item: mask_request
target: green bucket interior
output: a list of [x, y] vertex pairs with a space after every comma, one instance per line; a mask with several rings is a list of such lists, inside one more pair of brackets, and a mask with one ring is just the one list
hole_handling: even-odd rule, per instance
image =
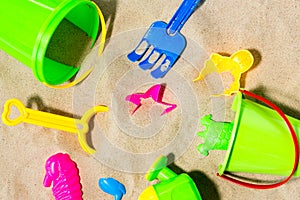
[[[225, 171], [234, 172], [241, 172], [262, 174], [281, 175], [285, 176], [290, 174], [294, 164], [294, 144], [290, 133], [282, 118], [274, 110], [249, 100], [243, 99], [242, 93], [238, 93], [233, 104], [233, 109], [236, 113], [231, 139], [229, 145], [223, 164], [219, 166], [219, 174], [222, 175]], [[300, 121], [291, 117], [287, 116], [298, 136], [300, 129]], [[298, 169], [294, 175], [296, 176], [300, 175]]]
[[65, 1], [56, 8], [48, 19], [40, 32], [41, 36], [39, 41], [37, 41], [34, 55], [36, 56], [34, 68], [32, 68], [35, 75], [39, 81], [52, 85], [57, 85], [65, 82], [69, 80], [78, 72], [80, 65], [79, 65], [84, 57], [87, 47], [92, 47], [97, 37], [99, 26], [99, 19], [96, 7], [91, 1], [86, 0], [78, 1]]

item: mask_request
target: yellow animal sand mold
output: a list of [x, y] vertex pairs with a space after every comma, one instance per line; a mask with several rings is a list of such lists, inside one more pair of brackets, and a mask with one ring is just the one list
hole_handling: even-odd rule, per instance
[[254, 60], [253, 55], [247, 50], [240, 50], [233, 54], [229, 57], [220, 55], [220, 54], [215, 53], [211, 54], [210, 59], [206, 61], [205, 65], [200, 72], [199, 76], [194, 80], [193, 81], [203, 80], [206, 76], [214, 72], [221, 74], [222, 73], [227, 72], [231, 73], [234, 79], [233, 83], [232, 83], [228, 89], [225, 89], [223, 93], [215, 95], [213, 96], [218, 96], [222, 95], [229, 96], [234, 93], [238, 92], [240, 88], [240, 82], [241, 74], [245, 72], [251, 68], [253, 64]]

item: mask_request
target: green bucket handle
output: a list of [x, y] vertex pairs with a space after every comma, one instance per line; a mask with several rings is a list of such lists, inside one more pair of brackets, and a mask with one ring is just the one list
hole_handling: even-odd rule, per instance
[[242, 186], [254, 189], [270, 189], [278, 187], [288, 182], [292, 177], [296, 170], [298, 166], [299, 160], [299, 145], [297, 136], [294, 129], [291, 124], [290, 122], [281, 109], [274, 104], [268, 100], [262, 97], [250, 92], [246, 90], [240, 90], [240, 92], [247, 96], [254, 98], [264, 103], [269, 106], [273, 109], [282, 117], [286, 124], [291, 134], [293, 140], [295, 153], [295, 157], [294, 166], [289, 176], [285, 179], [277, 183], [269, 184], [259, 184], [244, 182], [242, 181], [224, 174], [220, 175], [221, 174], [217, 173], [217, 176], [234, 183]]

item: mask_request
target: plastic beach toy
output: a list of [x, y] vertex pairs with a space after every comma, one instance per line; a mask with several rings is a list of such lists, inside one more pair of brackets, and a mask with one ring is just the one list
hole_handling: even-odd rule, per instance
[[80, 180], [79, 171], [77, 167], [75, 162], [71, 160], [69, 154], [58, 153], [48, 158], [45, 165], [46, 173], [43, 184], [46, 187], [50, 187], [52, 184], [52, 191], [54, 196], [56, 200], [67, 200], [65, 199], [74, 200], [82, 200], [82, 194]]
[[[10, 99], [5, 103], [4, 107], [4, 111], [2, 115], [2, 120], [5, 124], [9, 126], [13, 126], [18, 124], [22, 122], [32, 124], [64, 131], [74, 133], [78, 133], [78, 139], [81, 146], [86, 152], [90, 154], [94, 154], [95, 150], [93, 149], [87, 144], [86, 135], [89, 130], [89, 121], [96, 113], [103, 112], [107, 112], [108, 108], [105, 106], [96, 106], [90, 109], [83, 115], [81, 119], [77, 119], [40, 111], [35, 110], [27, 108], [20, 101], [16, 99]], [[10, 119], [10, 117], [13, 107], [17, 108], [20, 114], [17, 118]]]
[[247, 50], [240, 50], [233, 54], [229, 57], [223, 56], [220, 55], [215, 53], [211, 54], [210, 58], [211, 59], [206, 61], [204, 68], [201, 70], [199, 75], [194, 81], [202, 80], [203, 79], [208, 75], [214, 72], [221, 74], [222, 73], [227, 72], [231, 73], [234, 79], [233, 83], [221, 94], [213, 95], [215, 96], [224, 95], [229, 96], [233, 93], [237, 93], [239, 91], [240, 87], [240, 82], [241, 74], [245, 72], [251, 68], [253, 64], [254, 60], [253, 55]]
[[77, 74], [80, 68], [79, 66], [70, 66], [47, 57], [46, 52], [51, 39], [58, 27], [64, 19], [72, 23], [83, 31], [91, 38], [93, 42], [92, 47], [96, 40], [99, 28], [99, 15], [101, 22], [102, 30], [101, 42], [99, 51], [103, 49], [106, 34], [105, 23], [102, 13], [95, 3], [89, 0], [57, 0], [53, 1], [43, 0], [12, 0], [8, 1], [2, 1], [0, 8], [0, 18], [5, 20], [0, 20], [0, 49], [6, 52], [32, 69], [35, 76], [39, 81], [47, 85], [57, 85], [65, 82]]
[[[179, 32], [184, 25], [188, 19], [197, 7], [201, 0], [183, 0], [182, 4], [177, 11], [168, 24], [164, 22], [160, 21], [154, 22], [150, 27], [136, 48], [128, 55], [128, 59], [133, 62], [140, 61], [139, 67], [144, 70], [151, 69], [154, 65], [159, 64], [158, 61], [161, 57], [163, 60], [159, 67], [151, 72], [152, 77], [157, 78], [164, 77], [167, 73], [173, 66], [185, 48], [186, 44], [185, 37]], [[143, 43], [148, 43], [146, 48], [140, 55], [137, 51]], [[148, 57], [141, 61], [141, 60], [148, 50], [150, 51], [151, 47], [153, 47]]]
[[207, 128], [203, 131], [198, 133], [198, 136], [202, 137], [205, 141], [205, 142], [199, 145], [198, 146], [198, 150], [202, 155], [207, 156], [210, 150], [227, 150], [228, 148], [228, 144], [231, 136], [231, 132], [233, 128], [234, 123], [222, 122], [216, 122], [212, 119], [212, 115], [205, 115], [200, 121], [202, 125], [206, 127]]
[[114, 200], [121, 200], [123, 196], [124, 195], [126, 194], [126, 190], [124, 185], [115, 179], [113, 178], [101, 178], [100, 180], [99, 178], [99, 183], [98, 183], [101, 190], [103, 190], [105, 192], [114, 196]]
[[[300, 131], [300, 121], [294, 118], [287, 116], [275, 105], [269, 101], [248, 91], [242, 90], [236, 96], [232, 108], [236, 112], [235, 121], [230, 123], [216, 122], [209, 117], [205, 117], [201, 121], [206, 126], [206, 130], [201, 135], [206, 141], [208, 137], [214, 138], [212, 143], [222, 143], [223, 147], [227, 147], [227, 153], [223, 164], [219, 166], [218, 176], [243, 186], [259, 189], [268, 189], [277, 187], [287, 182], [293, 176], [300, 176], [300, 170], [298, 170], [299, 154], [299, 145], [297, 135]], [[254, 183], [244, 182], [233, 177], [231, 172], [239, 172], [265, 174], [288, 176], [286, 179], [280, 182], [267, 185], [262, 185]], [[244, 98], [242, 94], [246, 95], [259, 100], [271, 107], [267, 107]], [[210, 145], [208, 148], [203, 150], [200, 147], [200, 152], [205, 154], [207, 150], [215, 150], [214, 145]], [[204, 147], [208, 146], [204, 142]], [[209, 136], [207, 134], [213, 134]]]
[[138, 105], [137, 106], [132, 113], [133, 114], [135, 113], [138, 108], [142, 105], [142, 99], [152, 98], [156, 103], [161, 104], [168, 107], [163, 111], [163, 112], [161, 115], [167, 114], [168, 113], [175, 109], [177, 106], [176, 104], [172, 104], [164, 102], [162, 100], [165, 88], [163, 85], [159, 84], [157, 84], [148, 89], [145, 93], [137, 93], [129, 95], [126, 97], [126, 101], [128, 101], [136, 105]]
[[161, 182], [149, 187], [145, 190], [142, 193], [139, 197], [139, 200], [192, 200], [190, 199], [196, 200], [200, 200], [202, 199], [196, 186], [193, 180], [185, 173], [178, 175], [171, 170], [167, 166], [167, 157], [163, 156], [157, 159], [147, 173], [146, 178], [149, 182], [157, 179]]

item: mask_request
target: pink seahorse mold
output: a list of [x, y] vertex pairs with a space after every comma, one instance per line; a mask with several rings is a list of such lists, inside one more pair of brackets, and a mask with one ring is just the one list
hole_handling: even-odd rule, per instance
[[168, 103], [162, 101], [163, 96], [165, 87], [163, 85], [159, 84], [157, 84], [148, 89], [145, 93], [136, 93], [129, 95], [125, 98], [126, 100], [136, 105], [138, 105], [137, 106], [132, 113], [133, 114], [135, 113], [138, 108], [142, 105], [142, 99], [152, 98], [156, 103], [167, 106], [169, 107], [165, 109], [161, 115], [163, 115], [174, 110], [177, 106], [176, 104], [172, 104]]
[[52, 183], [52, 191], [54, 196], [56, 200], [82, 200], [82, 194], [80, 181], [79, 172], [75, 162], [71, 160], [70, 156], [68, 154], [58, 153], [48, 158], [45, 165], [46, 171], [46, 176], [45, 174], [43, 185], [46, 187], [50, 187]]

